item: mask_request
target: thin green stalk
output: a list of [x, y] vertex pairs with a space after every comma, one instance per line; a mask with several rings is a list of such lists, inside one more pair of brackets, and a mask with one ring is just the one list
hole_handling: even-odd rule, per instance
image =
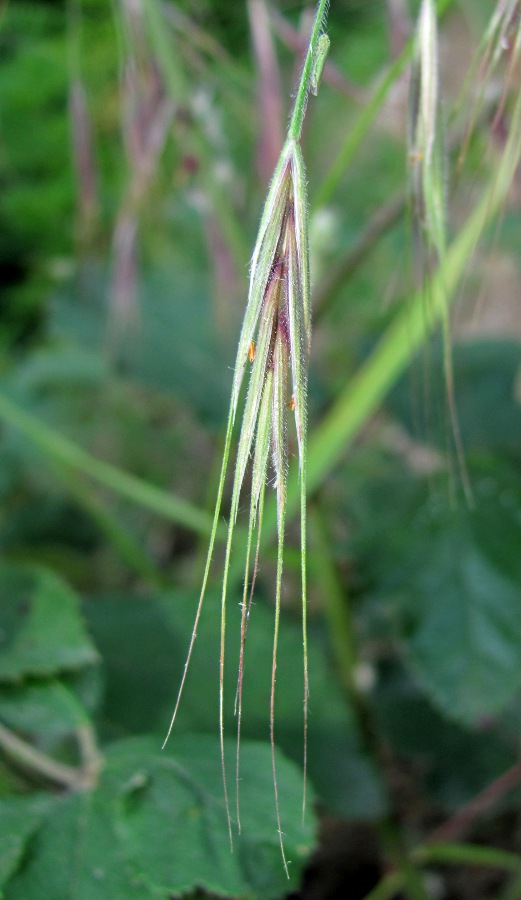
[[399, 850], [399, 854], [401, 858], [401, 863], [399, 870], [402, 872], [404, 889], [406, 896], [412, 900], [431, 900], [431, 895], [428, 891], [425, 884], [423, 874], [416, 866], [409, 857], [406, 849], [403, 849], [401, 836], [399, 836], [400, 845]]
[[273, 425], [274, 461], [277, 478], [276, 490], [278, 511], [277, 530], [277, 562], [275, 608], [270, 699], [270, 738], [275, 806], [281, 852], [284, 868], [289, 879], [289, 873], [283, 843], [275, 753], [275, 696], [282, 584], [286, 511], [286, 491], [288, 462], [287, 457], [286, 429], [287, 425], [287, 348], [281, 340], [277, 340], [274, 350], [274, 377]]
[[15, 764], [29, 773], [45, 779], [55, 784], [70, 790], [84, 790], [94, 787], [97, 779], [98, 769], [92, 766], [77, 768], [55, 760], [24, 740], [20, 738], [0, 722], [0, 747], [6, 755], [12, 759]]
[[270, 723], [270, 739], [272, 763], [273, 782], [275, 798], [275, 808], [281, 853], [284, 867], [287, 877], [289, 878], [288, 864], [285, 856], [278, 789], [278, 783], [275, 754], [275, 692], [280, 616], [284, 544], [285, 508], [282, 506], [279, 521], [277, 557], [275, 612], [273, 644], [269, 723]]
[[[217, 494], [219, 482], [226, 435], [224, 434], [219, 442], [219, 449], [215, 456], [208, 474], [207, 481], [202, 499], [202, 504], [204, 510], [213, 508], [214, 499]], [[208, 535], [199, 531], [193, 561], [193, 570], [195, 583], [201, 583], [203, 577], [207, 554], [208, 546]], [[216, 540], [219, 542], [224, 540], [226, 532], [224, 522], [218, 525]], [[213, 521], [209, 518], [209, 522]]]
[[103, 765], [103, 758], [97, 744], [96, 735], [94, 728], [90, 721], [87, 720], [75, 730], [75, 735], [78, 745], [82, 767], [84, 773], [88, 784], [92, 785], [96, 785]]
[[307, 623], [307, 431], [305, 431], [302, 438], [303, 446], [302, 459], [300, 475], [300, 532], [301, 544], [300, 549], [302, 604], [301, 608], [303, 653], [303, 726], [304, 730], [303, 739], [303, 781], [302, 820], [304, 821], [306, 806], [308, 743], [309, 680], [308, 630]]
[[382, 741], [371, 707], [365, 694], [359, 690], [356, 681], [356, 670], [358, 663], [357, 643], [352, 611], [338, 578], [331, 556], [324, 522], [315, 502], [310, 516], [314, 549], [316, 577], [321, 589], [321, 594], [325, 599], [325, 611], [330, 640], [340, 681], [356, 721], [361, 741], [368, 756], [373, 759], [384, 777], [387, 796], [388, 811], [378, 823], [381, 844], [387, 856], [402, 875], [409, 896], [418, 900], [427, 900], [421, 875], [416, 866], [416, 860], [410, 858], [403, 840], [396, 811], [397, 799], [391, 780], [385, 777], [392, 764], [386, 743]]
[[320, 37], [323, 32], [324, 23], [328, 8], [329, 0], [319, 0], [316, 14], [310, 38], [307, 52], [290, 122], [288, 133], [288, 139], [292, 139], [298, 142], [300, 138], [307, 105], [308, 96], [310, 88], [314, 65], [317, 57], [317, 51]]
[[[163, 744], [164, 748], [170, 736], [177, 714], [194, 646], [205, 594], [218, 527], [221, 506], [231, 445], [234, 420], [234, 409], [232, 405], [229, 411], [223, 455], [216, 502], [210, 534], [209, 543], [201, 589], [192, 632], [174, 709], [166, 736]], [[227, 810], [229, 816], [229, 806], [227, 800]]]
[[[345, 171], [371, 127], [390, 90], [404, 70], [410, 60], [413, 49], [412, 38], [406, 45], [403, 51], [389, 67], [379, 82], [370, 101], [364, 106], [351, 128], [344, 144], [330, 168], [322, 183], [314, 195], [312, 205], [313, 210], [329, 203], [334, 196]], [[453, 0], [439, 0], [437, 7], [438, 15], [443, 14]]]
[[[235, 712], [237, 718], [236, 771], [236, 808], [237, 826], [240, 834], [241, 827], [239, 791], [240, 775], [240, 756], [242, 713], [242, 702], [244, 667], [244, 661], [246, 636], [253, 599], [255, 585], [258, 568], [260, 549], [260, 539], [262, 531], [262, 521], [265, 492], [265, 482], [262, 483], [258, 503], [258, 510], [253, 509], [254, 499], [252, 494], [250, 517], [250, 523], [248, 529], [248, 545], [244, 571], [245, 571], [242, 603], [239, 660]], [[257, 538], [251, 584], [249, 582], [250, 556], [253, 533], [256, 517], [257, 519]]]
[[[240, 831], [239, 779], [240, 765], [240, 749], [242, 714], [242, 693], [244, 669], [244, 659], [246, 635], [253, 597], [258, 567], [268, 461], [270, 447], [272, 408], [272, 392], [273, 370], [268, 370], [260, 408], [252, 470], [252, 478], [246, 559], [244, 567], [244, 579], [241, 621], [239, 663], [235, 709], [237, 717], [236, 780], [236, 806], [238, 830]], [[250, 585], [249, 581], [251, 548], [255, 526], [257, 526], [257, 535], [254, 564]]]
[[[418, 268], [424, 283], [434, 260], [443, 274], [447, 240], [446, 185], [445, 162], [446, 158], [445, 133], [442, 112], [439, 77], [438, 25], [434, 0], [423, 0], [418, 17], [410, 80], [408, 126], [408, 166], [410, 202], [414, 240], [417, 252]], [[459, 466], [461, 480], [468, 504], [472, 506], [472, 496], [465, 463], [455, 396], [452, 357], [452, 341], [449, 305], [445, 300], [441, 310], [441, 327], [446, 397], [453, 442]]]
[[407, 205], [407, 199], [404, 191], [400, 191], [376, 210], [374, 215], [337, 262], [331, 264], [314, 291], [314, 320], [315, 326], [329, 310], [339, 288], [344, 286], [351, 277], [367, 258], [383, 236], [397, 224], [403, 216]]
[[320, 593], [324, 600], [325, 606], [324, 610], [328, 627], [328, 632], [339, 680], [352, 704], [356, 708], [359, 694], [356, 685], [355, 669], [357, 664], [356, 638], [352, 618], [348, 606], [348, 600], [338, 578], [333, 561], [330, 546], [330, 541], [326, 532], [326, 527], [317, 502], [312, 505], [309, 513], [311, 537], [315, 562], [314, 576], [320, 588]]
[[[227, 785], [227, 779], [224, 750], [224, 682], [225, 660], [226, 626], [226, 604], [228, 588], [228, 578], [234, 529], [238, 510], [240, 492], [242, 485], [242, 478], [239, 482], [236, 476], [234, 480], [226, 546], [221, 597], [220, 653], [219, 658], [219, 728], [223, 787], [230, 841], [230, 845], [233, 845], [230, 808]], [[251, 531], [249, 527], [247, 544], [246, 563], [249, 567], [251, 539]], [[226, 471], [228, 461], [227, 454], [224, 472]], [[217, 501], [220, 508], [220, 496]], [[240, 816], [237, 821], [240, 823]]]
[[378, 112], [386, 98], [389, 91], [405, 68], [410, 58], [412, 44], [407, 44], [400, 55], [389, 68], [378, 85], [371, 99], [360, 112], [351, 128], [344, 144], [330, 168], [322, 183], [314, 194], [312, 205], [313, 210], [330, 203], [336, 192], [343, 175], [368, 132], [374, 121]]
[[[521, 866], [521, 857], [514, 853], [491, 847], [466, 844], [444, 843], [426, 847], [422, 845], [412, 851], [411, 858], [422, 865], [460, 865], [488, 867], [518, 873]], [[398, 892], [407, 889], [406, 874], [402, 869], [395, 869], [383, 877], [377, 886], [366, 895], [364, 900], [390, 900], [395, 897]], [[501, 900], [518, 900], [521, 896], [521, 879], [519, 875], [511, 884]]]
[[423, 845], [415, 849], [411, 855], [415, 860], [423, 865], [433, 864], [478, 866], [496, 868], [521, 873], [521, 855], [494, 847], [466, 843], [440, 842], [428, 846]]
[[405, 882], [405, 874], [400, 870], [393, 870], [385, 875], [380, 881], [377, 886], [368, 893], [363, 900], [392, 900], [404, 886]]
[[501, 894], [500, 900], [521, 900], [521, 876], [516, 876], [518, 877], [513, 878], [502, 895]]

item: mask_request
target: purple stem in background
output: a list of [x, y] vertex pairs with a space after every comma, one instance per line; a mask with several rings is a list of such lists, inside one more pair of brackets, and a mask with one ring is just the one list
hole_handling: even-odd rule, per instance
[[74, 79], [70, 84], [69, 102], [73, 161], [78, 185], [78, 226], [80, 245], [88, 244], [92, 233], [94, 223], [98, 215], [99, 209], [98, 182], [96, 169], [91, 125], [88, 109], [86, 95], [83, 85], [79, 79]]
[[386, 0], [387, 10], [387, 15], [389, 26], [389, 42], [391, 59], [394, 61], [401, 55], [410, 36], [412, 31], [412, 24], [408, 12], [408, 7], [407, 0]]
[[109, 330], [111, 338], [126, 337], [129, 323], [135, 325], [137, 310], [137, 281], [139, 238], [139, 211], [155, 173], [175, 112], [175, 104], [166, 98], [164, 87], [155, 62], [146, 42], [146, 32], [143, 25], [141, 0], [123, 0], [121, 10], [129, 36], [122, 82], [123, 104], [123, 136], [129, 167], [129, 175], [122, 202], [117, 215], [113, 236], [113, 271], [110, 290]]
[[260, 111], [259, 117], [260, 127], [257, 149], [257, 172], [264, 183], [268, 182], [275, 168], [284, 139], [283, 126], [283, 115], [278, 64], [275, 52], [265, 0], [248, 0], [248, 13], [254, 53], [257, 65], [258, 79], [257, 87]]

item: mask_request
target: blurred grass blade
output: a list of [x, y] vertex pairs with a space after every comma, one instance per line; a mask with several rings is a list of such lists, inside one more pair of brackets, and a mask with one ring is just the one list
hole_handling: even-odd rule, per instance
[[279, 70], [272, 33], [270, 28], [267, 4], [266, 0], [248, 0], [247, 9], [252, 43], [255, 56], [257, 75], [257, 98], [259, 106], [259, 122], [260, 126], [256, 156], [258, 173], [263, 181], [268, 179], [276, 165], [280, 149], [283, 142], [283, 108]]
[[[460, 151], [458, 165], [462, 165], [468, 150], [470, 139], [480, 115], [481, 110], [489, 104], [491, 95], [496, 98], [497, 109], [493, 125], [497, 123], [503, 111], [508, 91], [514, 76], [521, 49], [521, 5], [519, 0], [498, 0], [487, 28], [469, 70], [458, 104], [466, 110], [466, 133]], [[500, 79], [492, 79], [500, 64], [506, 60], [507, 71], [500, 88]]]
[[521, 856], [515, 853], [494, 847], [464, 843], [448, 842], [437, 842], [430, 845], [419, 847], [414, 853], [414, 857], [423, 864], [438, 864], [465, 865], [489, 867], [517, 872], [521, 872]]
[[[411, 73], [408, 138], [408, 154], [410, 178], [410, 188], [415, 228], [422, 244], [422, 236], [426, 235], [427, 243], [435, 249], [438, 262], [442, 259], [446, 244], [445, 190], [443, 166], [444, 157], [443, 136], [440, 107], [438, 76], [438, 47], [436, 13], [432, 0], [423, 0], [419, 15]], [[423, 272], [428, 264], [428, 259], [421, 262]]]
[[[372, 97], [360, 112], [357, 118], [350, 128], [345, 141], [312, 199], [312, 206], [313, 210], [331, 202], [339, 186], [345, 172], [376, 119], [379, 112], [391, 90], [411, 59], [414, 44], [412, 40], [407, 43], [403, 51], [382, 75], [375, 89]], [[436, 7], [439, 17], [451, 5], [452, 0], [439, 0]]]
[[[408, 158], [412, 221], [419, 276], [422, 285], [428, 285], [428, 274], [434, 265], [443, 270], [447, 242], [445, 161], [446, 155], [439, 89], [439, 58], [436, 8], [433, 0], [422, 0], [416, 32], [411, 70], [408, 130]], [[442, 330], [445, 385], [451, 432], [462, 483], [468, 503], [473, 502], [466, 469], [456, 406], [452, 359], [452, 343], [449, 304], [447, 298], [440, 308]], [[429, 297], [426, 291], [426, 308], [429, 315]]]
[[152, 486], [146, 482], [94, 457], [69, 439], [64, 437], [12, 401], [4, 394], [0, 393], [0, 420], [20, 430], [51, 462], [65, 465], [73, 470], [81, 472], [123, 497], [177, 524], [206, 536], [210, 533], [212, 519], [207, 513], [187, 501]]
[[[444, 303], [454, 299], [457, 288], [484, 231], [505, 203], [521, 154], [521, 95], [518, 95], [513, 113], [509, 134], [502, 156], [492, 172], [488, 186], [445, 253], [443, 268], [432, 275], [428, 287], [431, 315], [426, 322], [421, 300], [421, 293], [406, 301], [372, 353], [346, 388], [319, 427], [315, 431], [309, 447], [308, 460], [308, 489], [312, 491], [320, 484], [362, 425], [373, 412], [404, 369], [407, 362], [439, 321], [444, 309]], [[294, 479], [290, 479], [288, 491], [288, 510], [294, 511], [297, 495]]]

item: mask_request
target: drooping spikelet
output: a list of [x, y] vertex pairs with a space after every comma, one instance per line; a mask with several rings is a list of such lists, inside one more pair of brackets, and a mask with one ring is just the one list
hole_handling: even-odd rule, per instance
[[[231, 841], [232, 840], [230, 806], [224, 765], [224, 664], [227, 625], [227, 597], [233, 537], [247, 468], [251, 460], [251, 493], [241, 616], [239, 673], [236, 697], [237, 739], [236, 788], [238, 786], [244, 648], [260, 549], [265, 487], [271, 458], [277, 492], [277, 576], [269, 717], [276, 812], [282, 853], [286, 873], [275, 766], [274, 715], [288, 473], [288, 419], [293, 417], [300, 459], [301, 593], [304, 649], [304, 786], [307, 754], [307, 700], [308, 696], [307, 636], [306, 635], [306, 455], [307, 371], [312, 336], [305, 168], [299, 143], [309, 90], [316, 92], [329, 41], [325, 41], [322, 29], [328, 0], [320, 0], [289, 127], [288, 135], [272, 177], [251, 261], [248, 299], [238, 344], [220, 479], [218, 487], [214, 518], [198, 608], [168, 737], [174, 724], [196, 636], [210, 569], [241, 389], [247, 369], [251, 367], [236, 455], [221, 593], [220, 687], [218, 688], [223, 783]], [[257, 534], [255, 554], [252, 567], [253, 534]], [[239, 803], [237, 798], [237, 820], [240, 829]]]

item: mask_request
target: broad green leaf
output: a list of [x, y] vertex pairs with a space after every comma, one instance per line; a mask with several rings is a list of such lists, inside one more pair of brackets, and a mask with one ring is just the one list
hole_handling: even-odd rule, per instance
[[9, 878], [15, 871], [20, 862], [27, 843], [54, 802], [53, 798], [39, 794], [30, 796], [8, 797], [0, 798], [0, 897], [7, 897], [2, 889]]
[[[519, 575], [513, 576], [497, 553], [499, 531], [505, 540], [504, 549], [515, 557], [514, 547], [521, 543], [521, 522], [493, 501], [480, 510], [437, 523], [432, 539], [431, 554], [422, 560], [417, 579], [413, 579], [412, 586], [416, 597], [410, 596], [409, 614], [414, 618], [406, 643], [408, 660], [435, 701], [449, 714], [471, 723], [502, 710], [521, 688], [521, 600]], [[415, 600], [418, 605], [417, 613], [411, 608]]]
[[9, 682], [18, 681], [30, 676], [51, 676], [63, 671], [76, 670], [98, 662], [98, 655], [83, 623], [77, 598], [73, 591], [57, 577], [44, 569], [27, 568], [5, 565], [0, 567], [0, 624], [2, 636], [0, 646], [0, 681]]
[[[313, 815], [309, 816], [304, 826], [301, 822], [301, 771], [278, 753], [277, 760], [284, 840], [292, 877], [288, 885], [282, 865], [274, 804], [272, 799], [273, 777], [269, 745], [245, 741], [242, 750], [242, 787], [241, 836], [234, 837], [235, 847], [231, 854], [223, 795], [218, 737], [187, 735], [173, 739], [168, 754], [155, 750], [155, 744], [148, 739], [122, 742], [120, 751], [116, 744], [107, 774], [117, 767], [116, 776], [119, 803], [118, 822], [129, 856], [134, 859], [140, 871], [149, 873], [154, 886], [184, 892], [201, 885], [215, 894], [275, 898], [296, 884], [302, 865], [314, 844]], [[235, 742], [229, 741], [226, 747], [226, 762], [231, 771], [235, 760]], [[147, 748], [150, 754], [148, 767], [141, 762]], [[162, 841], [148, 839], [153, 832], [161, 834]], [[135, 783], [136, 764], [140, 782]]]
[[[151, 731], [161, 734], [170, 716], [179, 663], [176, 657], [180, 651], [177, 636], [160, 601], [147, 595], [136, 597], [114, 592], [88, 598], [83, 604], [83, 612], [98, 649], [102, 656], [105, 679], [105, 688], [100, 713], [101, 726], [104, 733], [112, 738], [124, 734]], [[179, 594], [178, 605], [186, 604], [186, 598]]]
[[[224, 897], [277, 898], [295, 885], [314, 839], [311, 825], [301, 826], [300, 795], [301, 772], [280, 755], [278, 761], [285, 840], [292, 867], [289, 885], [283, 870], [271, 793], [271, 756], [269, 746], [244, 742], [243, 753], [244, 809], [242, 831], [231, 853], [223, 800], [218, 738], [187, 736], [174, 740], [170, 749], [163, 753], [153, 738], [136, 738], [119, 742], [108, 748], [99, 786], [92, 792], [66, 797], [56, 805], [33, 840], [31, 852], [7, 887], [10, 900], [21, 900], [35, 895], [41, 900], [120, 900], [133, 897], [166, 899], [202, 888]], [[227, 761], [231, 765], [236, 755], [233, 743], [227, 747]]]
[[7, 885], [6, 900], [26, 900], [37, 897], [41, 900], [119, 900], [146, 900], [154, 896], [125, 859], [117, 834], [114, 812], [114, 797], [101, 788], [97, 791], [69, 794], [56, 804], [32, 838], [31, 853], [21, 859], [21, 865]]
[[436, 493], [423, 481], [405, 483], [400, 480], [374, 485], [373, 500], [382, 512], [378, 519], [373, 518], [373, 535], [368, 529], [364, 564], [381, 604], [386, 600], [388, 606], [387, 629], [402, 641], [406, 661], [426, 692], [445, 714], [470, 724], [502, 711], [521, 688], [521, 556], [518, 551], [521, 544], [521, 482], [517, 473], [500, 463], [497, 457], [469, 465], [470, 479], [474, 494], [474, 509], [469, 509], [462, 501], [453, 509], [445, 492]]

